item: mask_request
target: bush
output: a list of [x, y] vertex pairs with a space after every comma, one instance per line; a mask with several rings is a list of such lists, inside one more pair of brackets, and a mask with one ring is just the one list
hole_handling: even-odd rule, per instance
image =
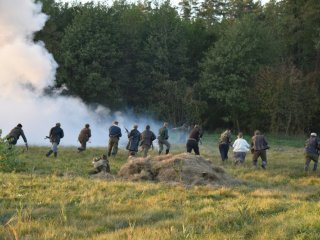
[[17, 168], [21, 166], [21, 162], [17, 159], [17, 157], [19, 154], [19, 153], [18, 149], [13, 146], [12, 148], [9, 148], [9, 144], [6, 142], [4, 138], [1, 138], [2, 131], [0, 128], [0, 171], [9, 172], [16, 170]]

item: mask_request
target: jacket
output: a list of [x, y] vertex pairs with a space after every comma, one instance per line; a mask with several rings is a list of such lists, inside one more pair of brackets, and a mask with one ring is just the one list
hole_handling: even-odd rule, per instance
[[50, 142], [55, 143], [59, 144], [60, 143], [60, 139], [64, 137], [64, 133], [62, 129], [63, 128], [61, 128], [57, 126], [56, 126], [52, 128], [51, 129], [49, 133]]

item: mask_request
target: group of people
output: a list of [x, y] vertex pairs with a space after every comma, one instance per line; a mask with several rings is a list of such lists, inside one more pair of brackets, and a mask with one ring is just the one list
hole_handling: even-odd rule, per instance
[[[166, 149], [165, 153], [168, 154], [170, 150], [171, 145], [168, 141], [169, 136], [168, 133], [168, 124], [169, 123], [165, 122], [162, 128], [159, 129], [158, 137], [150, 129], [150, 125], [146, 125], [145, 129], [141, 134], [138, 128], [138, 124], [133, 125], [133, 129], [129, 132], [126, 128], [129, 140], [126, 148], [129, 152], [129, 155], [134, 156], [138, 151], [140, 145], [143, 152], [143, 156], [146, 157], [150, 148], [153, 148], [153, 141], [158, 138], [159, 148], [158, 154], [160, 155], [162, 152], [165, 145]], [[121, 128], [118, 125], [118, 121], [114, 121], [112, 126], [109, 129], [108, 156], [116, 156], [118, 149], [118, 144], [119, 140], [122, 136]]]
[[[243, 138], [243, 134], [239, 131], [237, 138], [232, 145], [233, 149], [234, 157], [235, 164], [239, 164], [244, 163], [247, 151], [251, 151], [252, 155], [252, 161], [255, 168], [257, 167], [258, 158], [260, 157], [262, 161], [261, 167], [266, 170], [267, 162], [267, 153], [266, 150], [270, 149], [267, 140], [266, 142], [265, 136], [261, 134], [262, 133], [257, 129], [251, 139], [251, 145]], [[319, 140], [316, 133], [312, 132], [310, 136], [305, 142], [304, 152], [305, 158], [305, 163], [304, 170], [307, 171], [309, 170], [309, 166], [312, 160], [314, 162], [313, 171], [317, 170], [319, 155], [320, 145]], [[232, 142], [231, 137], [231, 131], [232, 130], [228, 129], [220, 135], [219, 142], [219, 150], [222, 161], [226, 161], [228, 158], [228, 152]]]
[[[253, 166], [257, 167], [259, 156], [262, 161], [261, 167], [266, 170], [267, 162], [267, 154], [266, 150], [270, 148], [264, 135], [258, 130], [255, 131], [250, 144], [243, 138], [243, 134], [239, 132], [236, 139], [232, 145], [231, 130], [227, 129], [220, 135], [219, 142], [219, 150], [221, 158], [223, 162], [227, 160], [230, 146], [233, 146], [234, 158], [235, 164], [239, 164], [244, 163], [247, 152], [251, 150]], [[168, 154], [171, 146], [169, 142], [168, 124], [166, 121], [159, 130], [157, 138], [150, 128], [150, 125], [146, 125], [145, 129], [141, 134], [136, 123], [131, 131], [126, 130], [128, 135], [127, 151], [129, 151], [129, 155], [134, 156], [138, 151], [140, 145], [145, 158], [148, 154], [148, 152], [153, 146], [153, 141], [158, 139], [159, 148], [158, 152], [159, 156], [163, 151], [165, 145], [165, 154]], [[305, 165], [304, 170], [308, 171], [311, 160], [314, 161], [313, 171], [317, 170], [320, 146], [318, 138], [316, 133], [311, 133], [309, 138], [306, 140], [304, 149], [305, 155]], [[189, 131], [186, 141], [186, 146], [187, 152], [191, 153], [193, 150], [196, 155], [200, 155], [199, 146], [203, 134], [199, 125], [194, 125]], [[118, 125], [118, 121], [114, 121], [112, 126], [109, 129], [109, 138], [107, 156], [115, 156], [117, 153], [119, 140], [122, 136], [121, 128]], [[46, 154], [47, 158], [53, 153], [54, 157], [57, 157], [60, 140], [64, 137], [64, 133], [60, 123], [56, 123], [56, 125], [50, 129], [49, 136], [45, 137], [51, 140], [52, 146]], [[28, 144], [27, 139], [22, 128], [22, 124], [19, 123], [16, 127], [15, 126], [5, 138], [9, 144], [9, 148], [16, 144], [21, 135], [28, 149]], [[91, 136], [90, 124], [86, 124], [80, 132], [78, 139], [81, 145], [78, 149], [78, 153], [86, 150], [86, 145]]]
[[[262, 161], [261, 167], [266, 170], [267, 160], [267, 156], [266, 151], [269, 147], [264, 135], [262, 135], [260, 131], [256, 130], [253, 137], [251, 139], [251, 145], [243, 138], [242, 132], [239, 132], [237, 138], [232, 145], [234, 154], [234, 158], [235, 164], [239, 164], [244, 163], [247, 151], [251, 151], [253, 155], [252, 159], [254, 167], [257, 167], [258, 158], [260, 157]], [[219, 150], [222, 161], [226, 161], [228, 158], [228, 152], [232, 142], [231, 137], [231, 131], [229, 128], [220, 135], [219, 142]]]

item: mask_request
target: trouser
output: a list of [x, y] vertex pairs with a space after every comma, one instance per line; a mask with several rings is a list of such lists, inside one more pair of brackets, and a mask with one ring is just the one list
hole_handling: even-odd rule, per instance
[[108, 156], [110, 156], [112, 154], [114, 156], [116, 155], [118, 150], [118, 146], [119, 138], [117, 137], [111, 137], [109, 138], [108, 149]]
[[257, 163], [259, 156], [262, 160], [262, 165], [264, 168], [267, 164], [267, 161], [266, 150], [254, 150], [253, 155], [253, 165], [256, 166], [257, 166]]
[[87, 141], [82, 141], [81, 143], [80, 141], [81, 147], [78, 148], [79, 151], [83, 151], [86, 150], [86, 145]]
[[142, 147], [143, 153], [143, 157], [147, 157], [148, 152], [151, 147], [149, 145], [143, 144]]
[[53, 152], [54, 154], [54, 156], [57, 157], [58, 146], [59, 144], [55, 142], [52, 142], [52, 147], [51, 148], [46, 155], [48, 158]]
[[309, 165], [312, 159], [313, 162], [314, 161], [313, 171], [316, 171], [317, 169], [319, 155], [317, 154], [315, 154], [305, 153], [305, 165], [304, 170], [307, 171], [308, 171]]
[[246, 155], [246, 152], [234, 152], [234, 156], [235, 164], [242, 163], [244, 163]]
[[188, 154], [189, 153], [193, 152], [192, 151], [193, 149], [196, 155], [200, 155], [199, 150], [199, 146], [197, 141], [195, 140], [188, 139], [186, 146]]
[[169, 140], [160, 140], [159, 138], [158, 142], [159, 146], [159, 154], [161, 154], [163, 150], [163, 145], [167, 146], [166, 147], [166, 154], [168, 154], [170, 149], [170, 145], [171, 146], [169, 142], [167, 141]]
[[219, 144], [219, 150], [222, 161], [224, 161], [228, 159], [229, 144], [223, 143], [221, 144]]

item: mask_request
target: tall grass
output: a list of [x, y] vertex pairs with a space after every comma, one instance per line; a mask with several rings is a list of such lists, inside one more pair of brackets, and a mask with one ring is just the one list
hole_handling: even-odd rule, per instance
[[[300, 146], [300, 139], [292, 140], [280, 137], [266, 136], [272, 148], [268, 152], [268, 165], [266, 171], [252, 168], [249, 153], [244, 166], [233, 166], [231, 151], [229, 161], [222, 165], [217, 148], [217, 135], [208, 135], [203, 140], [204, 144], [200, 146], [201, 154], [212, 160], [214, 164], [223, 166], [229, 174], [240, 180], [242, 184], [235, 186], [210, 188], [202, 186], [187, 188], [160, 183], [142, 182], [130, 182], [122, 180], [110, 181], [93, 179], [87, 174], [91, 167], [91, 159], [106, 152], [104, 148], [90, 148], [84, 153], [77, 153], [76, 148], [61, 148], [57, 159], [45, 157], [46, 148], [31, 146], [29, 151], [19, 156], [19, 160], [24, 163], [24, 169], [10, 173], [0, 172], [0, 239], [153, 239], [320, 239], [320, 224], [319, 220], [320, 206], [319, 173], [303, 173], [303, 150]], [[128, 152], [120, 150], [118, 156], [110, 160], [112, 173], [115, 174], [126, 160]], [[175, 154], [184, 150], [184, 145], [174, 145], [172, 149]]]

